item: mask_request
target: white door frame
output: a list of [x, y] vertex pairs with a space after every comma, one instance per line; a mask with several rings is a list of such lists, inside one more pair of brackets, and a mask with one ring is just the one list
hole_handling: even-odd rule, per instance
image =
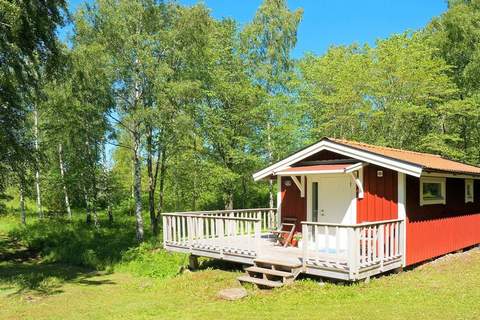
[[[312, 198], [313, 182], [317, 182], [323, 178], [330, 179], [338, 177], [346, 177], [346, 174], [328, 174], [310, 175], [307, 180], [308, 185], [307, 188], [307, 221], [312, 221]], [[352, 191], [351, 193], [352, 195], [351, 202], [347, 214], [347, 220], [346, 218], [347, 223], [355, 224], [357, 221], [357, 204], [356, 189], [354, 185], [351, 184], [353, 183], [352, 179], [348, 179], [350, 183]], [[318, 199], [321, 201], [321, 198]]]

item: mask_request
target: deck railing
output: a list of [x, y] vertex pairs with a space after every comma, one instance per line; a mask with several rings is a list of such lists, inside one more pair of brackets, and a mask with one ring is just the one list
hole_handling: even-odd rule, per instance
[[390, 220], [348, 225], [340, 224], [313, 222], [302, 222], [302, 247], [304, 264], [306, 263], [319, 252], [335, 260], [346, 261], [351, 274], [358, 273], [360, 269], [364, 269], [374, 265], [378, 266], [382, 270], [385, 263], [402, 257], [404, 243], [403, 236], [404, 220]]
[[[235, 238], [243, 247], [250, 248], [254, 250], [252, 254], [259, 251], [260, 239], [262, 233], [270, 230], [276, 227], [277, 222], [276, 217], [276, 209], [272, 208], [261, 209], [229, 210], [186, 212], [166, 213], [162, 214], [163, 218], [163, 228], [164, 246], [178, 246], [191, 249], [195, 247], [199, 247], [206, 248], [219, 242], [211, 240], [220, 240], [226, 245], [210, 249], [221, 251], [228, 247], [229, 239]], [[232, 250], [239, 249], [240, 248], [231, 248]], [[238, 240], [241, 236], [241, 241]]]

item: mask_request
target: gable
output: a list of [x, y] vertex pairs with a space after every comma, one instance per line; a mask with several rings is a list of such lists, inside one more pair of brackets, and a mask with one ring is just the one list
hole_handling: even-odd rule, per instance
[[318, 142], [303, 149], [272, 165], [253, 174], [254, 181], [256, 181], [272, 175], [276, 175], [277, 172], [284, 170], [297, 163], [306, 159], [314, 159], [320, 155], [330, 155], [334, 154], [345, 157], [373, 164], [419, 178], [422, 172], [423, 166], [396, 159], [369, 151], [339, 143], [326, 138], [324, 138]]

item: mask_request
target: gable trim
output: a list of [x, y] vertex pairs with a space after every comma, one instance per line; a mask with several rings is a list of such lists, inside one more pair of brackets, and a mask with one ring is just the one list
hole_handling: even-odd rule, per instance
[[276, 175], [276, 173], [287, 168], [293, 164], [302, 160], [318, 152], [325, 150], [336, 153], [373, 164], [399, 172], [420, 178], [423, 167], [418, 165], [394, 159], [367, 151], [333, 142], [327, 139], [323, 139], [317, 143], [305, 148], [282, 160], [272, 165], [253, 174], [254, 181], [257, 181], [271, 175]]

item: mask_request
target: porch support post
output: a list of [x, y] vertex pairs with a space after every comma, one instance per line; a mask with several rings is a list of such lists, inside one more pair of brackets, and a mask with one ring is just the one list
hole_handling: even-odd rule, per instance
[[397, 204], [398, 210], [398, 219], [404, 220], [400, 224], [399, 237], [400, 235], [399, 244], [399, 248], [402, 255], [402, 266], [405, 267], [406, 265], [406, 243], [407, 239], [406, 228], [407, 219], [406, 212], [406, 174], [398, 172], [397, 178], [398, 186], [398, 200]]
[[191, 254], [189, 256], [189, 269], [192, 270], [197, 270], [199, 267], [198, 256]]
[[281, 209], [281, 201], [282, 203], [281, 189], [282, 185], [281, 184], [281, 176], [277, 175], [277, 204], [276, 202], [277, 208], [277, 227], [280, 227], [281, 223], [281, 214], [282, 216]]

